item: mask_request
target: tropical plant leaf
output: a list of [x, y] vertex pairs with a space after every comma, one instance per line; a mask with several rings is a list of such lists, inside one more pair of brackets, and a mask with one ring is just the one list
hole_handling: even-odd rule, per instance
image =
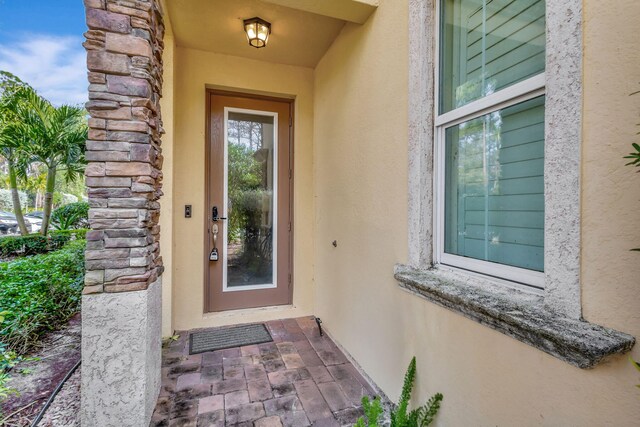
[[397, 409], [392, 413], [392, 427], [403, 427], [409, 425], [409, 415], [407, 412], [416, 373], [416, 360], [414, 356], [411, 360], [405, 375], [402, 389]]
[[414, 356], [409, 365], [405, 375], [404, 382], [398, 406], [390, 414], [392, 427], [418, 427], [427, 426], [432, 423], [435, 416], [439, 410], [443, 395], [438, 393], [431, 397], [426, 404], [409, 412], [407, 412], [416, 374], [416, 359]]
[[[631, 159], [631, 161], [625, 164], [628, 166], [632, 166], [640, 168], [640, 144], [635, 142], [631, 144], [635, 151], [630, 153], [626, 156], [623, 157], [626, 159]], [[640, 248], [635, 248], [630, 250], [640, 252]], [[640, 91], [635, 91], [631, 95], [639, 94]], [[640, 169], [636, 172], [640, 174]], [[636, 134], [640, 135], [640, 131]], [[640, 126], [640, 124], [637, 125]]]
[[[363, 399], [363, 405], [368, 422], [369, 427], [378, 427], [380, 420], [383, 410], [380, 397], [375, 397], [373, 401], [369, 401], [368, 397], [364, 396]], [[366, 397], [366, 403], [364, 402]]]
[[431, 397], [427, 403], [422, 407], [420, 409], [420, 421], [419, 426], [422, 427], [428, 426], [432, 423], [440, 408], [441, 403], [443, 399], [443, 395], [441, 393], [437, 393]]

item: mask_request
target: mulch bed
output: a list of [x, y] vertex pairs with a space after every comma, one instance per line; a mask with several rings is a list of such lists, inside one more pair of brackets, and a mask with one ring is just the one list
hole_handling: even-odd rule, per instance
[[81, 368], [78, 368], [70, 378], [66, 382], [49, 407], [37, 427], [80, 427], [80, 398], [81, 376]]
[[[12, 370], [9, 385], [18, 391], [19, 395], [10, 397], [2, 403], [2, 412], [8, 417], [0, 423], [4, 426], [11, 427], [18, 427], [30, 426], [51, 394], [66, 375], [81, 358], [81, 317], [78, 313], [69, 322], [65, 328], [48, 334], [42, 339], [37, 349], [27, 356], [38, 359], [21, 363]], [[64, 415], [65, 419], [76, 415], [79, 404], [79, 369], [69, 380], [48, 412], [53, 408], [59, 399], [70, 393], [74, 396], [66, 405], [72, 409], [75, 404], [77, 409], [69, 416]], [[38, 426], [54, 425], [58, 426], [75, 424], [62, 423], [46, 424], [47, 416], [51, 417], [49, 412]], [[77, 393], [70, 392], [76, 383]]]

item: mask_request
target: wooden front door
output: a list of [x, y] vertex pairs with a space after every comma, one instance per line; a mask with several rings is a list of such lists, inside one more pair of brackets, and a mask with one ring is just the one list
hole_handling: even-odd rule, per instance
[[206, 311], [219, 311], [289, 304], [292, 296], [291, 261], [291, 244], [292, 134], [292, 101], [210, 91], [208, 95], [208, 175], [206, 225], [207, 240], [206, 267]]

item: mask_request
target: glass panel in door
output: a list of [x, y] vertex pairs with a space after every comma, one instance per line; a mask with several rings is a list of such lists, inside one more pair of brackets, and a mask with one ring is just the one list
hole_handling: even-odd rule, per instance
[[264, 113], [248, 110], [234, 110], [228, 109], [226, 121], [226, 184], [225, 204], [228, 221], [226, 232], [227, 249], [225, 259], [223, 282], [227, 291], [276, 286], [276, 267], [277, 187], [277, 141], [276, 116], [272, 113]]

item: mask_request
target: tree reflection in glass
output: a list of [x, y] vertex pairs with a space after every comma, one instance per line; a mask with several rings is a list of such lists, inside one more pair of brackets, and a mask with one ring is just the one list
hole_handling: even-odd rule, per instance
[[227, 287], [273, 284], [274, 190], [274, 117], [235, 112], [229, 112], [227, 127], [227, 148], [228, 168], [227, 207], [228, 221], [227, 244]]

